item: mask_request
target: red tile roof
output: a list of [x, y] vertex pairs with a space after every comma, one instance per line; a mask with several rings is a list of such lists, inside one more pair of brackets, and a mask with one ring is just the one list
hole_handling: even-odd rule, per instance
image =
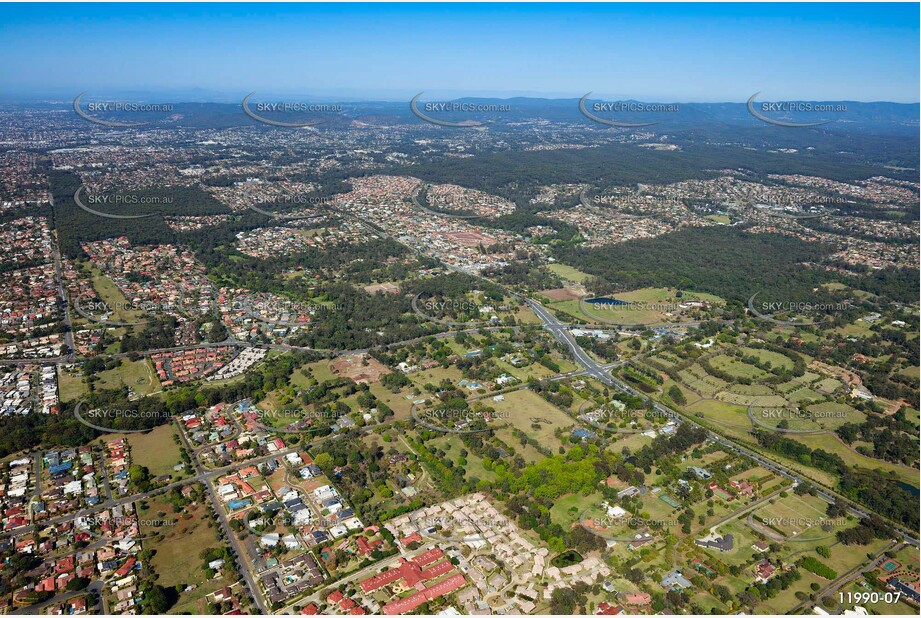
[[461, 574], [456, 574], [428, 588], [422, 590], [402, 599], [389, 603], [382, 608], [382, 613], [390, 615], [397, 614], [403, 614], [413, 610], [426, 602], [450, 593], [462, 587], [466, 584], [466, 578]]

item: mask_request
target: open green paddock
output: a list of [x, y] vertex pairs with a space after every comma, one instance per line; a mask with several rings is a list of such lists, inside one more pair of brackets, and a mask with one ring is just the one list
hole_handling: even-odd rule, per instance
[[819, 544], [829, 544], [835, 541], [834, 535], [842, 526], [830, 525], [828, 531], [820, 525], [820, 520], [831, 520], [826, 514], [828, 504], [820, 498], [807, 495], [799, 496], [791, 492], [785, 498], [777, 497], [755, 510], [754, 514], [769, 522], [782, 535], [788, 539], [800, 542], [810, 542], [814, 541]]
[[579, 494], [567, 494], [556, 500], [550, 511], [551, 521], [567, 530], [579, 522], [582, 514], [586, 512], [586, 517], [604, 517], [605, 513], [599, 504], [605, 499], [599, 491], [586, 496]]
[[533, 446], [529, 444], [522, 444], [520, 440], [515, 434], [512, 426], [508, 424], [504, 424], [494, 427], [494, 435], [513, 448], [517, 455], [521, 455], [524, 460], [529, 464], [533, 464], [542, 460], [545, 456]]
[[[875, 539], [866, 545], [859, 546], [859, 551], [855, 551], [855, 546], [848, 546], [840, 543], [834, 544], [820, 543], [829, 547], [831, 554], [829, 558], [824, 558], [814, 553], [804, 554], [811, 555], [837, 571], [840, 575], [866, 562], [868, 554], [882, 551], [892, 544], [889, 539]], [[858, 525], [855, 520], [852, 525]]]
[[812, 385], [812, 388], [819, 392], [827, 395], [833, 393], [843, 386], [842, 382], [833, 378], [825, 378]]
[[787, 405], [787, 400], [779, 395], [761, 395], [761, 396], [737, 394], [725, 391], [716, 394], [717, 398], [733, 405], [742, 406], [779, 407], [783, 407]]
[[760, 363], [769, 362], [773, 368], [780, 367], [787, 370], [792, 370], [794, 364], [793, 360], [782, 354], [764, 349], [752, 348], [744, 346], [740, 348], [744, 355], [757, 357]]
[[531, 390], [523, 389], [504, 394], [504, 401], [496, 402], [486, 398], [485, 403], [496, 410], [502, 421], [524, 432], [544, 446], [556, 450], [563, 443], [553, 434], [557, 428], [570, 429], [579, 424], [564, 412]]
[[743, 395], [753, 395], [762, 396], [775, 394], [773, 390], [770, 386], [759, 384], [743, 385], [745, 384], [733, 384], [728, 387], [726, 392]]
[[791, 402], [798, 403], [819, 401], [824, 399], [823, 395], [809, 388], [803, 387], [786, 394], [786, 396]]
[[572, 282], [581, 284], [588, 280], [592, 276], [571, 266], [559, 263], [548, 264], [547, 268], [552, 272], [562, 278]]
[[739, 359], [725, 354], [719, 354], [709, 359], [710, 366], [725, 372], [735, 378], [755, 380], [759, 380], [768, 375], [768, 373], [753, 365], [750, 365]]
[[[811, 416], [808, 411], [802, 412], [794, 407], [772, 406], [752, 406], [751, 414], [758, 426], [768, 429], [775, 429], [779, 427], [782, 421], [786, 423], [785, 430], [792, 432], [813, 432], [832, 431], [846, 422], [857, 422], [862, 419], [863, 415], [855, 411], [853, 416], [841, 417], [831, 417]], [[787, 437], [793, 437], [794, 433]]]
[[[457, 462], [462, 459], [461, 455], [461, 451], [467, 449], [457, 434], [449, 434], [442, 437], [431, 440], [426, 445], [429, 450], [442, 449], [446, 454], [444, 460], [453, 462]], [[473, 454], [469, 454], [466, 459], [467, 464], [463, 467], [465, 479], [469, 481], [474, 478], [481, 480], [493, 481], [497, 478], [497, 474], [491, 470], [487, 470], [483, 465], [482, 458]]]
[[709, 396], [726, 389], [729, 384], [725, 381], [707, 373], [704, 369], [698, 365], [693, 365], [679, 372], [679, 378], [690, 388], [702, 395]]
[[711, 399], [703, 399], [684, 407], [686, 412], [707, 422], [707, 424], [725, 431], [734, 430], [733, 433], [747, 435], [751, 426], [747, 413], [747, 407], [737, 406]]

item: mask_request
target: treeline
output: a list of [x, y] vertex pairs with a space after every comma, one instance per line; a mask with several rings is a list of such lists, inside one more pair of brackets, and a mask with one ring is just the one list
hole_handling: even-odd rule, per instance
[[603, 539], [580, 526], [565, 528], [552, 520], [551, 510], [560, 496], [571, 493], [579, 493], [586, 495], [596, 489], [600, 480], [607, 477], [622, 459], [619, 455], [608, 452], [599, 451], [594, 446], [585, 450], [579, 445], [564, 453], [543, 459], [520, 470], [498, 469], [500, 476], [492, 485], [493, 494], [502, 498], [516, 518], [518, 525], [527, 530], [534, 530], [554, 553], [568, 548], [584, 552], [604, 549], [605, 543]]
[[836, 475], [844, 474], [848, 469], [846, 464], [842, 458], [836, 454], [830, 453], [820, 449], [812, 449], [795, 440], [784, 437], [776, 433], [756, 430], [752, 433], [762, 446], [774, 452], [805, 465]]
[[[875, 539], [892, 539], [896, 534], [895, 530], [875, 513], [861, 520], [857, 526], [838, 531], [836, 537], [843, 545], [867, 545]], [[838, 516], [846, 514], [846, 510], [837, 503], [829, 507], [829, 515]]]
[[162, 316], [149, 321], [139, 333], [127, 332], [120, 340], [122, 352], [140, 351], [170, 347], [175, 344], [175, 334], [177, 326], [177, 318], [170, 316]]
[[799, 560], [799, 566], [815, 574], [828, 580], [835, 580], [838, 576], [837, 571], [826, 565], [817, 559], [811, 556], [805, 556]]
[[439, 297], [439, 299], [461, 299], [469, 292], [475, 289], [482, 290], [487, 299], [497, 302], [503, 298], [503, 293], [500, 287], [476, 277], [462, 273], [452, 272], [446, 274], [428, 278], [419, 278], [408, 281], [402, 284], [402, 291], [407, 294], [422, 295], [421, 300], [430, 297]]
[[650, 469], [659, 458], [681, 452], [689, 451], [692, 447], [705, 441], [708, 433], [705, 429], [693, 426], [687, 423], [681, 423], [672, 435], [658, 435], [651, 444], [645, 445], [635, 453], [633, 463], [637, 468]]
[[839, 492], [849, 499], [866, 505], [878, 513], [894, 521], [902, 523], [911, 530], [917, 530], [920, 526], [917, 494], [908, 490], [904, 484], [878, 471], [849, 471], [840, 477]]

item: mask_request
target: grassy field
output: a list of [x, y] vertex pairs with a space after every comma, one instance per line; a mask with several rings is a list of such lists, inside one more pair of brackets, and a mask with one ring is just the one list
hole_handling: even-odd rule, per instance
[[794, 364], [792, 360], [783, 354], [767, 350], [747, 347], [742, 346], [740, 349], [746, 356], [750, 355], [758, 358], [760, 362], [770, 362], [772, 367], [781, 367], [788, 370], [792, 369]]
[[144, 433], [106, 434], [98, 439], [99, 443], [103, 444], [108, 441], [122, 437], [126, 438], [130, 446], [132, 463], [147, 467], [152, 475], [157, 476], [165, 474], [172, 474], [177, 481], [180, 475], [172, 468], [181, 462], [179, 445], [173, 440], [173, 436], [177, 435], [175, 426], [171, 423], [166, 425], [162, 425]]
[[521, 455], [528, 464], [532, 464], [537, 462], [546, 457], [535, 448], [529, 444], [522, 445], [520, 441], [513, 433], [513, 428], [509, 425], [505, 425], [495, 429], [495, 435], [504, 442], [512, 446], [515, 450], [517, 455]]
[[[718, 297], [703, 293], [684, 292], [680, 298], [675, 296], [675, 290], [663, 288], [644, 288], [609, 296], [633, 305], [595, 305], [574, 300], [556, 302], [551, 304], [552, 309], [564, 312], [575, 317], [597, 323], [624, 324], [651, 324], [676, 321], [676, 304], [693, 300], [707, 301], [713, 304], [723, 304], [723, 300]], [[645, 305], [664, 305], [662, 306], [643, 306]], [[665, 313], [672, 313], [671, 317]]]
[[734, 357], [721, 354], [710, 359], [710, 364], [715, 368], [723, 371], [736, 378], [747, 378], [753, 380], [757, 380], [762, 378], [768, 374], [757, 367], [748, 364]]
[[592, 276], [573, 267], [558, 263], [554, 263], [547, 266], [550, 271], [562, 278], [572, 282], [582, 284]]
[[842, 574], [855, 567], [865, 562], [869, 553], [875, 553], [880, 551], [890, 545], [889, 540], [874, 539], [871, 543], [860, 547], [860, 551], [854, 551], [853, 545], [851, 547], [841, 544], [831, 545], [827, 544], [831, 550], [831, 554], [830, 558], [824, 558], [817, 555], [819, 554], [805, 554], [811, 555]]
[[747, 414], [747, 408], [714, 400], [702, 399], [686, 407], [687, 411], [695, 416], [699, 414], [704, 418], [715, 422], [722, 426], [727, 426], [747, 429], [751, 426]]
[[859, 411], [848, 405], [835, 402], [825, 402], [808, 406], [807, 410], [815, 416], [814, 423], [819, 426], [825, 429], [834, 430], [846, 423], [863, 423], [866, 419], [866, 415]]
[[835, 329], [830, 332], [845, 337], [867, 337], [873, 334], [873, 332], [870, 328], [869, 324], [862, 320], [858, 320], [854, 322]]
[[[642, 309], [637, 306], [615, 306], [609, 305], [599, 306], [586, 302], [582, 304], [578, 301], [569, 301], [560, 304], [567, 304], [567, 312], [582, 318], [598, 323], [633, 325], [643, 325], [660, 323], [669, 321], [662, 311], [651, 309]], [[618, 300], [628, 300], [620, 297], [624, 295], [618, 295]]]
[[308, 368], [312, 371], [313, 376], [320, 382], [335, 378], [334, 377], [329, 367], [329, 361], [323, 360], [304, 365], [293, 373], [290, 381], [297, 386], [303, 387], [307, 386], [307, 379], [300, 370]]
[[803, 387], [792, 391], [786, 395], [788, 400], [793, 403], [801, 403], [820, 400], [824, 398], [821, 394], [808, 388]]
[[134, 392], [142, 395], [146, 395], [162, 389], [156, 374], [147, 358], [136, 361], [123, 360], [119, 367], [96, 374], [99, 379], [97, 386], [108, 389], [119, 388], [123, 385], [128, 387]]
[[634, 452], [646, 445], [650, 444], [654, 439], [642, 434], [620, 434], [619, 436], [615, 435], [610, 436], [612, 439], [616, 439], [611, 446], [619, 452], [624, 448], [628, 448], [632, 452]]
[[104, 301], [109, 307], [114, 309], [109, 319], [113, 321], [122, 322], [137, 322], [144, 321], [148, 317], [145, 311], [126, 308], [127, 304], [127, 300], [112, 280], [102, 274], [102, 272], [93, 266], [89, 265], [89, 269], [92, 274], [92, 286], [96, 291], [100, 299]]
[[412, 403], [407, 397], [409, 390], [403, 388], [396, 394], [384, 387], [379, 383], [375, 383], [370, 385], [369, 391], [394, 411], [395, 419], [402, 420], [410, 417]]
[[[155, 499], [147, 500], [148, 510], [140, 512], [142, 536], [157, 536], [144, 544], [155, 550], [151, 565], [158, 576], [157, 583], [164, 586], [174, 586], [178, 584], [200, 584], [204, 582], [203, 562], [200, 558], [201, 552], [208, 548], [220, 546], [212, 521], [207, 515], [205, 506], [201, 504], [188, 507], [186, 514], [176, 514], [169, 503]], [[169, 523], [158, 527], [151, 526], [146, 524], [154, 521], [164, 521]]]
[[811, 593], [810, 583], [816, 582], [821, 585], [828, 582], [815, 575], [801, 569], [802, 578], [789, 587], [787, 590], [781, 592], [776, 596], [763, 602], [756, 607], [756, 613], [760, 615], [767, 614], [784, 614], [791, 608], [801, 603], [796, 596], [797, 591], [807, 594]]
[[717, 398], [728, 403], [739, 406], [753, 406], [778, 408], [787, 406], [787, 399], [777, 395], [747, 395], [735, 393], [728, 391], [723, 391], [716, 394]]
[[[499, 369], [523, 382], [527, 382], [530, 377], [537, 379], [542, 379], [556, 375], [556, 372], [536, 362], [524, 367], [516, 367], [500, 359], [496, 359], [496, 364]], [[566, 371], [561, 365], [561, 370]]]
[[[554, 429], [558, 427], [572, 427], [576, 425], [575, 421], [563, 412], [532, 391], [524, 389], [505, 394], [505, 401], [499, 402], [488, 401], [489, 405], [495, 408], [499, 413], [507, 415], [505, 419], [508, 423], [531, 436], [541, 444], [554, 450], [562, 444], [554, 435]], [[537, 429], [532, 428], [533, 419], [537, 419], [541, 428]]]
[[560, 497], [554, 504], [550, 511], [550, 516], [552, 522], [561, 526], [565, 529], [569, 529], [573, 523], [578, 522], [582, 513], [591, 508], [597, 507], [604, 498], [600, 492], [596, 492], [587, 496], [576, 494], [568, 494]]
[[833, 378], [826, 378], [819, 381], [812, 386], [818, 391], [824, 394], [831, 394], [843, 385], [840, 381]]
[[763, 519], [769, 521], [781, 534], [789, 539], [795, 538], [799, 541], [819, 541], [827, 544], [834, 541], [834, 535], [837, 530], [825, 531], [817, 524], [817, 520], [826, 519], [827, 502], [819, 498], [807, 495], [799, 496], [791, 493], [786, 498], [776, 498], [759, 507], [754, 513]]
[[513, 315], [517, 323], [528, 325], [532, 325], [542, 324], [541, 319], [526, 305], [521, 305]]
[[444, 378], [455, 384], [464, 378], [461, 371], [452, 366], [447, 368], [437, 367], [412, 373], [406, 376], [422, 391], [426, 383], [438, 386]]
[[62, 402], [66, 402], [76, 400], [84, 396], [88, 393], [88, 387], [83, 381], [83, 374], [79, 369], [74, 373], [65, 370], [60, 365], [58, 368], [58, 383], [59, 397]]

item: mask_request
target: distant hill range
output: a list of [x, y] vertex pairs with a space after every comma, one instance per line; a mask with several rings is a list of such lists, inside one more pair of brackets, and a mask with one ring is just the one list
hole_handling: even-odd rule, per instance
[[[588, 110], [599, 117], [620, 122], [637, 123], [655, 122], [655, 133], [730, 127], [746, 128], [771, 127], [751, 115], [745, 103], [706, 103], [655, 101], [621, 101], [590, 98], [585, 102]], [[541, 120], [589, 126], [606, 127], [585, 117], [579, 110], [579, 99], [552, 99], [521, 97], [504, 99], [494, 98], [433, 99], [425, 95], [419, 100], [419, 108], [430, 117], [456, 122], [473, 119], [491, 126]], [[812, 105], [846, 106], [846, 112], [762, 112], [767, 116], [780, 120], [802, 123], [828, 121], [821, 130], [847, 133], [852, 132], [876, 134], [918, 135], [921, 110], [918, 103], [906, 104], [886, 102], [812, 101]], [[171, 103], [173, 112], [132, 113], [118, 112], [87, 112], [92, 115], [109, 120], [132, 122], [142, 121], [161, 129], [167, 126], [207, 128], [255, 125], [260, 124], [243, 113], [240, 103], [179, 102], [137, 93], [126, 93], [121, 100], [139, 103]], [[328, 114], [260, 112], [266, 118], [298, 121], [324, 118], [331, 127], [357, 122], [377, 126], [425, 122], [412, 114], [408, 102], [343, 101], [339, 102], [325, 98], [312, 101], [323, 104], [337, 104], [343, 107], [341, 115]], [[468, 112], [424, 111], [424, 103], [433, 101], [482, 106], [507, 106], [508, 111], [476, 113]], [[675, 112], [593, 111], [593, 104], [614, 102], [658, 106], [676, 106]], [[73, 102], [57, 101], [53, 103], [8, 103], [0, 105], [0, 109], [68, 109]], [[307, 102], [309, 100], [266, 96], [260, 99], [254, 97], [251, 105], [260, 102]], [[113, 100], [88, 96], [83, 99], [83, 110], [92, 101]], [[757, 112], [762, 102], [770, 99], [760, 98], [755, 104]]]

